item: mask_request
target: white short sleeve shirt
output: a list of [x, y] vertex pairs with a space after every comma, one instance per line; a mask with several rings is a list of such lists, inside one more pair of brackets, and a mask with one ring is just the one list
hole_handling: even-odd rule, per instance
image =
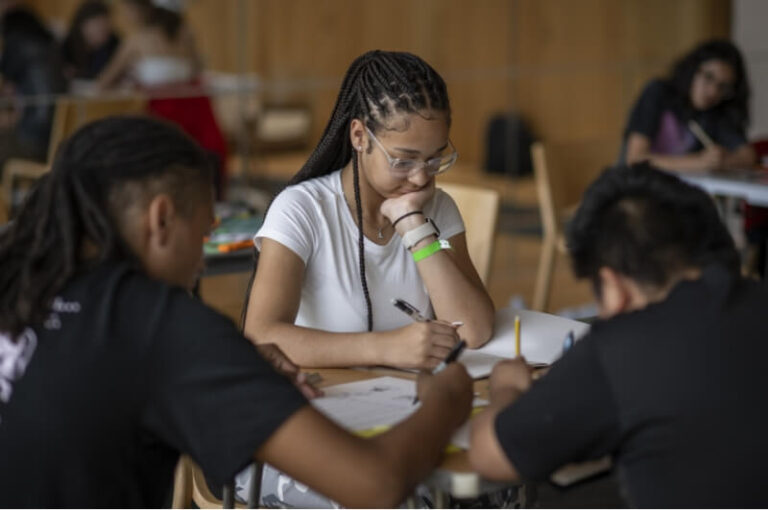
[[[360, 277], [358, 250], [358, 229], [343, 196], [340, 169], [328, 175], [312, 179], [287, 188], [278, 195], [270, 206], [263, 225], [254, 238], [255, 245], [259, 250], [264, 237], [278, 242], [297, 254], [306, 265], [300, 304], [295, 324], [332, 332], [354, 332], [365, 331], [367, 327], [367, 315]], [[390, 303], [393, 298], [403, 298], [428, 316], [433, 316], [430, 300], [411, 255], [402, 245], [400, 236], [395, 234], [386, 245], [382, 246], [364, 238], [365, 265], [369, 292], [372, 303], [374, 331], [391, 330], [408, 324], [410, 319]], [[423, 208], [425, 215], [432, 218], [441, 231], [441, 238], [448, 239], [464, 231], [464, 225], [457, 207], [451, 197], [438, 188], [433, 197]]]

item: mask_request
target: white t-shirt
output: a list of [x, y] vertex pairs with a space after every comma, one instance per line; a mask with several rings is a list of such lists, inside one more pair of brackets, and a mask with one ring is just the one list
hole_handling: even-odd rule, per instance
[[[358, 247], [358, 229], [344, 198], [340, 170], [328, 175], [306, 181], [283, 190], [271, 204], [263, 225], [253, 240], [259, 250], [264, 237], [278, 242], [297, 254], [304, 262], [306, 266], [300, 304], [295, 324], [332, 332], [358, 332], [367, 330], [367, 314], [360, 277]], [[414, 305], [427, 316], [433, 316], [430, 300], [411, 254], [402, 244], [400, 236], [395, 234], [386, 245], [382, 246], [364, 238], [365, 265], [369, 292], [372, 303], [374, 330], [381, 331], [394, 329], [408, 324], [411, 320], [391, 304], [392, 298], [401, 298]], [[441, 238], [448, 239], [464, 231], [464, 225], [457, 207], [451, 197], [438, 188], [434, 196], [423, 207], [424, 214], [432, 219], [441, 231]]]

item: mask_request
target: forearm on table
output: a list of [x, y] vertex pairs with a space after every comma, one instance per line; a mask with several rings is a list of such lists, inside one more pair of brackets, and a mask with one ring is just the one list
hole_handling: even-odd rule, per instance
[[696, 154], [676, 155], [670, 155], [651, 153], [646, 153], [634, 161], [627, 160], [629, 164], [634, 163], [639, 161], [648, 160], [653, 166], [669, 170], [685, 172], [688, 171], [702, 171], [702, 164], [700, 158]]
[[381, 457], [385, 457], [395, 473], [400, 473], [411, 487], [425, 478], [440, 461], [444, 454], [445, 448], [457, 428], [468, 419], [471, 408], [471, 396], [465, 400], [454, 395], [446, 394], [433, 395], [422, 401], [419, 410], [399, 425], [374, 439]]
[[418, 262], [417, 266], [423, 282], [428, 292], [436, 317], [449, 322], [460, 321], [465, 324], [458, 330], [459, 334], [467, 343], [470, 348], [478, 348], [492, 337], [495, 312], [493, 304], [481, 282], [473, 282], [458, 266], [451, 253], [446, 250], [442, 250]]
[[298, 411], [281, 426], [257, 452], [256, 459], [266, 462], [342, 504], [351, 507], [397, 507], [421, 480], [427, 477], [441, 459], [445, 446], [455, 429], [468, 417], [472, 394], [460, 398], [454, 393], [431, 396], [423, 401], [419, 409], [408, 418], [385, 433], [372, 439], [364, 439], [351, 435], [309, 406]]
[[339, 367], [362, 366], [386, 364], [386, 348], [387, 332], [335, 333], [295, 325], [283, 322], [275, 322], [270, 324], [252, 325], [251, 333], [246, 329], [246, 336], [256, 343], [273, 343], [279, 346], [294, 363], [303, 367]]
[[736, 170], [752, 168], [756, 163], [756, 154], [753, 148], [748, 144], [739, 147], [732, 151], [729, 151], [725, 154], [723, 164], [724, 169], [731, 170]]

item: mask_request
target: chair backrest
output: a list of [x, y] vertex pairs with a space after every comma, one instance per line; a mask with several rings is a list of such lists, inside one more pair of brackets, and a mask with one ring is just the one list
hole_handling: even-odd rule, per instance
[[5, 224], [9, 221], [10, 215], [10, 205], [5, 202], [5, 197], [3, 192], [0, 196], [0, 226]]
[[489, 277], [495, 238], [500, 199], [498, 191], [480, 187], [440, 182], [437, 186], [450, 195], [456, 203], [464, 221], [469, 255], [483, 283], [487, 283]]
[[[3, 167], [2, 176], [2, 197], [0, 200], [6, 209], [4, 214], [9, 218], [12, 214], [12, 210], [18, 201], [16, 195], [16, 187], [19, 182], [24, 180], [31, 181], [36, 180], [49, 171], [49, 166], [35, 161], [13, 158], [6, 161]], [[0, 216], [4, 213], [0, 211]]]
[[50, 137], [48, 155], [48, 161], [51, 163], [60, 143], [70, 136], [79, 128], [89, 122], [112, 115], [141, 113], [145, 110], [146, 100], [142, 97], [134, 95], [128, 96], [80, 97], [62, 97], [57, 99]]
[[[224, 508], [222, 500], [217, 498], [210, 490], [201, 468], [188, 455], [182, 455], [177, 465], [175, 474], [173, 495], [171, 508], [192, 508], [192, 502], [197, 508], [204, 509], [220, 509]], [[235, 503], [235, 508], [240, 509], [244, 509], [248, 507], [240, 503]]]
[[578, 206], [583, 193], [592, 181], [607, 167], [615, 162], [617, 143], [613, 140], [588, 140], [586, 141], [551, 142], [535, 142], [531, 148], [540, 211], [545, 235], [556, 236], [562, 234], [562, 222], [566, 215]]

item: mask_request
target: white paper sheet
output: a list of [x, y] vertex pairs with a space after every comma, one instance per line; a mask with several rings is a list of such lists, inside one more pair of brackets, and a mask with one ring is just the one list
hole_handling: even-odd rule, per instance
[[495, 364], [504, 359], [515, 358], [514, 335], [514, 316], [519, 316], [521, 320], [521, 352], [529, 363], [539, 363], [550, 364], [560, 357], [565, 336], [572, 330], [577, 339], [585, 335], [589, 328], [588, 324], [557, 316], [528, 310], [519, 310], [509, 308], [497, 311], [494, 337], [484, 346], [476, 350], [466, 349], [457, 360], [465, 365], [471, 377], [477, 379], [489, 376]]
[[514, 322], [515, 316], [519, 316], [521, 321], [521, 352], [529, 363], [552, 363], [561, 356], [564, 339], [568, 332], [572, 330], [577, 340], [589, 331], [589, 325], [578, 321], [549, 314], [528, 310], [519, 310], [512, 308], [507, 308], [498, 311], [496, 315], [495, 330], [495, 335], [486, 345], [475, 351], [505, 358], [515, 358], [514, 335]]
[[[420, 406], [412, 403], [416, 389], [415, 381], [393, 377], [380, 377], [323, 388], [325, 395], [311, 401], [313, 406], [336, 423], [347, 430], [360, 432], [394, 425], [404, 420]], [[467, 422], [455, 434], [450, 443], [465, 449], [469, 447], [469, 430]], [[473, 403], [474, 407], [488, 405], [487, 400], [476, 398]]]
[[474, 379], [484, 378], [489, 376], [494, 365], [505, 358], [477, 350], [465, 349], [457, 360], [465, 366], [470, 376]]

